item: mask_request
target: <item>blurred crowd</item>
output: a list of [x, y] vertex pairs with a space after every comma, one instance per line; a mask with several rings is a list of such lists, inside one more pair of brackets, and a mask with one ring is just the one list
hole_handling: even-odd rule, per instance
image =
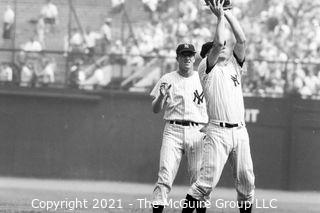
[[[2, 62], [0, 66], [0, 80], [1, 84], [6, 84], [13, 83], [23, 87], [45, 87], [55, 83], [55, 74], [57, 67], [57, 63], [55, 59], [42, 52], [45, 48], [45, 33], [53, 33], [55, 27], [58, 22], [58, 10], [51, 0], [47, 0], [43, 6], [37, 19], [29, 21], [34, 25], [34, 35], [29, 38], [30, 39], [20, 46], [21, 51], [18, 53], [15, 61], [10, 63]], [[11, 44], [10, 40], [14, 38], [14, 33], [15, 13], [11, 5], [7, 5], [3, 15], [3, 29], [2, 36], [4, 40], [4, 47], [8, 47], [8, 44]]]
[[[130, 67], [129, 75], [144, 68], [151, 62], [153, 57], [161, 59], [162, 65], [162, 73], [172, 71], [175, 67], [175, 46], [182, 42], [192, 42], [199, 51], [202, 44], [212, 39], [215, 20], [203, 1], [193, 0], [181, 0], [177, 1], [161, 0], [141, 0], [144, 6], [145, 11], [149, 16], [149, 22], [135, 22], [133, 28], [128, 18], [129, 30], [128, 38], [121, 40], [113, 36], [114, 27], [112, 18], [105, 18], [104, 22], [99, 29], [92, 29], [88, 26], [84, 28], [77, 26], [71, 30], [70, 35], [66, 35], [64, 39], [64, 52], [71, 62], [69, 66], [69, 82], [73, 87], [82, 88], [88, 88], [84, 85], [94, 84], [93, 88], [106, 86], [111, 80], [112, 65], [116, 64], [123, 66]], [[320, 96], [320, 67], [319, 63], [320, 53], [320, 9], [318, 1], [304, 0], [286, 0], [280, 1], [272, 0], [244, 1], [238, 1], [233, 11], [242, 24], [247, 36], [247, 62], [248, 71], [244, 79], [244, 90], [246, 94], [252, 95], [281, 97], [285, 94], [299, 95], [309, 97]], [[46, 34], [55, 32], [59, 19], [58, 7], [50, 0], [46, 0], [35, 23], [35, 35], [21, 47], [23, 53], [34, 52], [39, 52], [46, 49]], [[50, 59], [38, 62], [40, 68], [35, 68], [29, 63], [21, 61], [19, 67], [27, 67], [39, 71], [34, 71], [33, 78], [45, 79], [38, 73], [50, 73], [51, 77], [44, 81], [54, 82], [54, 74], [57, 61]], [[3, 38], [10, 38], [14, 15], [12, 8], [8, 6], [4, 18], [4, 25]], [[112, 4], [117, 7], [118, 12], [125, 9], [123, 0], [112, 0]], [[2, 65], [0, 77], [8, 75], [8, 65]], [[45, 68], [49, 63], [50, 71]], [[149, 82], [151, 87], [153, 82]]]
[[[244, 79], [244, 91], [249, 95], [281, 97], [285, 94], [294, 95], [300, 95], [304, 97], [320, 96], [320, 66], [319, 62], [320, 54], [320, 3], [315, 1], [307, 0], [287, 0], [279, 1], [275, 0], [265, 1], [261, 0], [259, 1], [247, 1], [237, 4], [233, 11], [241, 23], [247, 36], [247, 60], [248, 72]], [[139, 30], [141, 43], [149, 48], [140, 48], [142, 54], [148, 54], [152, 50], [158, 51], [165, 56], [175, 56], [171, 49], [174, 45], [181, 42], [190, 42], [195, 44], [198, 50], [204, 42], [212, 39], [214, 20], [215, 20], [206, 7], [195, 0], [182, 0], [178, 2], [178, 11], [171, 1], [159, 0], [144, 0], [148, 5], [151, 12], [151, 18], [153, 22]], [[160, 20], [166, 20], [164, 23]]]
[[256, 94], [264, 95], [287, 94], [300, 95], [304, 97], [320, 96], [320, 67], [319, 63], [320, 53], [320, 15], [319, 17], [320, 6], [319, 2], [308, 0], [286, 0], [282, 1], [270, 0], [265, 3], [265, 9], [253, 17], [246, 15], [245, 10], [239, 10], [239, 16], [247, 34], [248, 40], [248, 46], [247, 53], [249, 59], [255, 59], [259, 60], [249, 64], [249, 74], [246, 80], [247, 84], [247, 91]]

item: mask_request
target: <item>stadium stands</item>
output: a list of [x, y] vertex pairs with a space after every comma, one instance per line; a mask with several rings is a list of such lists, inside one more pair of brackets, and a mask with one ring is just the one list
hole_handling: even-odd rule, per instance
[[[193, 42], [198, 50], [204, 42], [210, 40], [213, 22], [208, 10], [201, 1], [192, 0], [174, 1], [163, 0], [153, 1], [145, 1], [139, 0], [125, 1], [124, 5], [110, 0], [72, 0], [72, 6], [68, 5], [68, 1], [58, 0], [52, 0], [58, 10], [57, 28], [53, 31], [46, 31], [43, 40], [44, 52], [49, 51], [49, 53], [39, 55], [48, 57], [56, 63], [55, 84], [65, 85], [68, 81], [71, 66], [80, 61], [83, 68], [93, 65], [104, 54], [111, 54], [108, 61], [103, 62], [111, 65], [111, 80], [110, 85], [115, 80], [130, 91], [138, 90], [145, 92], [151, 87], [155, 80], [152, 76], [157, 76], [175, 68], [175, 60], [174, 47], [181, 42]], [[235, 3], [234, 13], [241, 19], [247, 35], [248, 45], [247, 52], [248, 72], [244, 80], [244, 90], [247, 95], [253, 95], [279, 97], [290, 94], [306, 97], [315, 97], [320, 95], [320, 66], [318, 60], [320, 56], [320, 43], [319, 10], [318, 3], [310, 0], [306, 1], [299, 0], [291, 1], [272, 1], [260, 0], [258, 1], [240, 1]], [[39, 17], [41, 9], [46, 1], [23, 0], [12, 6], [16, 14], [16, 28], [14, 45], [8, 40], [3, 40], [1, 47], [18, 49], [30, 38], [39, 33]], [[100, 30], [107, 17], [111, 21], [112, 39], [109, 48], [105, 51]], [[68, 37], [69, 29], [78, 30], [79, 47], [76, 54], [67, 54], [66, 50], [72, 52]], [[92, 56], [88, 42], [84, 31], [90, 27], [90, 35], [96, 35], [95, 50]], [[12, 61], [12, 53], [5, 51], [1, 51], [1, 62]], [[158, 58], [163, 64], [159, 65], [160, 70], [154, 68], [151, 62], [153, 58]], [[3, 13], [6, 7], [6, 2], [2, 1], [0, 5], [0, 13]], [[33, 67], [37, 69], [44, 69], [44, 65], [39, 66], [40, 58]], [[26, 64], [15, 58], [15, 62], [21, 68]], [[90, 78], [91, 72], [83, 78]], [[16, 52], [15, 56], [26, 53]], [[128, 85], [128, 78], [132, 79]], [[158, 74], [147, 74], [154, 72]], [[137, 76], [141, 77], [133, 80]]]

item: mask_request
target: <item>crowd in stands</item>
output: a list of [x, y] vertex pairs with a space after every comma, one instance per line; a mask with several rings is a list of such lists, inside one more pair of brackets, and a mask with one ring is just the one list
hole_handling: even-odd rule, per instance
[[15, 63], [10, 63], [4, 62], [0, 64], [0, 84], [12, 84], [18, 85], [22, 87], [45, 87], [49, 86], [55, 82], [55, 78], [56, 66], [57, 64], [54, 58], [46, 56], [45, 54], [41, 54], [41, 58], [37, 56], [33, 58], [30, 54], [27, 57], [26, 53], [21, 53]]
[[[45, 87], [55, 82], [55, 75], [57, 63], [54, 58], [49, 56], [42, 52], [45, 48], [45, 33], [52, 33], [58, 18], [58, 12], [57, 7], [53, 4], [51, 0], [46, 0], [46, 1], [41, 10], [37, 20], [31, 20], [35, 26], [34, 35], [29, 38], [25, 43], [21, 44], [19, 52], [15, 61], [10, 63], [2, 62], [0, 66], [0, 84], [7, 84], [11, 83], [16, 84], [22, 87]], [[15, 18], [15, 13], [12, 6], [8, 5], [3, 16], [3, 30], [2, 37], [5, 44], [11, 44], [10, 40], [13, 39]], [[8, 47], [8, 45], [3, 46]]]
[[[318, 65], [320, 56], [320, 35], [319, 18], [320, 4], [313, 1], [306, 1], [298, 0], [292, 1], [286, 0], [282, 1], [273, 0], [264, 2], [264, 8], [255, 14], [251, 12], [254, 8], [254, 1], [237, 4], [233, 11], [240, 20], [247, 36], [247, 60], [248, 72], [244, 79], [244, 90], [247, 94], [263, 96], [283, 96], [283, 94], [301, 95], [305, 97], [316, 96], [320, 96], [320, 66]], [[164, 51], [160, 51], [165, 56], [169, 55], [174, 56], [174, 52], [169, 53], [170, 49], [174, 44], [182, 42], [193, 42], [199, 50], [204, 42], [212, 39], [214, 18], [209, 14], [208, 9], [199, 4], [199, 1], [185, 0], [180, 0], [178, 6], [179, 10], [176, 10], [169, 1], [151, 0], [144, 0], [152, 11], [151, 15], [153, 22], [152, 26], [148, 25], [139, 30], [143, 39], [149, 44], [149, 48], [140, 48], [142, 54], [151, 54], [143, 50], [157, 49], [168, 50], [168, 52]], [[154, 39], [160, 39], [153, 43]], [[166, 22], [161, 22], [161, 20], [166, 20]], [[264, 1], [259, 1], [258, 4]]]
[[[121, 40], [112, 36], [113, 27], [111, 18], [106, 18], [100, 29], [83, 28], [77, 27], [72, 29], [70, 36], [66, 35], [64, 39], [64, 52], [72, 62], [69, 71], [70, 75], [69, 83], [74, 87], [81, 88], [93, 88], [106, 86], [111, 80], [111, 74], [104, 74], [102, 70], [111, 70], [110, 65], [118, 64], [130, 67], [129, 75], [151, 64], [156, 64], [152, 57], [162, 60], [161, 73], [172, 71], [176, 67], [175, 54], [175, 47], [178, 43], [187, 42], [194, 43], [199, 51], [202, 44], [212, 39], [215, 20], [208, 9], [201, 0], [181, 0], [177, 1], [161, 0], [141, 0], [150, 19], [146, 22], [130, 23], [135, 25], [127, 40]], [[247, 36], [247, 62], [248, 71], [244, 79], [244, 90], [246, 94], [265, 96], [281, 96], [285, 94], [300, 95], [308, 97], [320, 95], [320, 67], [319, 63], [320, 53], [320, 32], [319, 3], [310, 0], [256, 1], [250, 0], [244, 3], [235, 3], [234, 13], [240, 20]], [[56, 26], [59, 21], [59, 14], [58, 9], [51, 0], [47, 0], [40, 13], [36, 26], [36, 35], [20, 47], [24, 52], [45, 50], [46, 46], [45, 33], [54, 33]], [[15, 16], [9, 5], [5, 13], [4, 29], [9, 29]], [[100, 60], [103, 54], [109, 55], [104, 60]], [[116, 1], [119, 6], [126, 1]], [[41, 63], [42, 69], [44, 69], [46, 63]], [[21, 64], [30, 69], [31, 65]], [[3, 38], [9, 34], [4, 31]], [[146, 86], [152, 87], [153, 81]], [[259, 8], [259, 4], [263, 4], [263, 9]], [[88, 87], [89, 83], [96, 86]]]
[[2, 37], [5, 39], [10, 39], [12, 36], [13, 26], [15, 19], [15, 14], [11, 6], [9, 5], [7, 5], [7, 7], [3, 15], [3, 32]]

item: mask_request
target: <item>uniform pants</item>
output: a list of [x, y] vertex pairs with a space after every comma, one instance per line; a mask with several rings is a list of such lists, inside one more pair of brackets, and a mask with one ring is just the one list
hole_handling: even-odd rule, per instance
[[250, 151], [249, 138], [246, 127], [228, 128], [221, 127], [214, 124], [209, 124], [206, 128], [206, 135], [204, 139], [204, 148], [200, 175], [198, 179], [191, 187], [188, 192], [193, 198], [203, 201], [208, 201], [210, 198], [210, 194], [217, 184], [220, 178], [223, 168], [228, 160], [233, 170], [233, 175], [237, 196], [239, 202], [247, 201], [252, 203], [254, 195], [254, 181], [255, 179], [253, 171], [253, 165]]
[[200, 124], [192, 126], [184, 126], [176, 124], [171, 124], [167, 121], [163, 133], [162, 147], [161, 145], [158, 179], [153, 192], [153, 203], [156, 205], [167, 205], [168, 194], [171, 190], [173, 182], [177, 173], [180, 163], [183, 154], [186, 154], [187, 159], [188, 163], [188, 169], [190, 176], [190, 184], [194, 183], [198, 177], [201, 165], [203, 142], [202, 140], [205, 135], [199, 131], [204, 126]]

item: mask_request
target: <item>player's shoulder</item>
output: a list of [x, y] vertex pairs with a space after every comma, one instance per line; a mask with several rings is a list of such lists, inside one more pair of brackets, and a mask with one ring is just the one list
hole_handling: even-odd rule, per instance
[[194, 70], [192, 76], [192, 77], [197, 78], [199, 78], [199, 72], [196, 70]]
[[236, 70], [241, 74], [242, 74], [246, 73], [247, 69], [247, 68], [246, 64], [245, 59], [242, 61], [239, 60], [236, 56], [237, 55], [233, 55], [232, 58], [231, 62]]
[[173, 80], [176, 78], [177, 78], [178, 72], [176, 71], [173, 71], [169, 72], [163, 75], [161, 78], [162, 81]]
[[199, 67], [204, 66], [208, 65], [207, 64], [207, 57], [206, 57], [202, 59], [199, 64]]
[[198, 71], [199, 75], [203, 75], [205, 72], [207, 68], [207, 57], [203, 58], [199, 64], [198, 69]]

